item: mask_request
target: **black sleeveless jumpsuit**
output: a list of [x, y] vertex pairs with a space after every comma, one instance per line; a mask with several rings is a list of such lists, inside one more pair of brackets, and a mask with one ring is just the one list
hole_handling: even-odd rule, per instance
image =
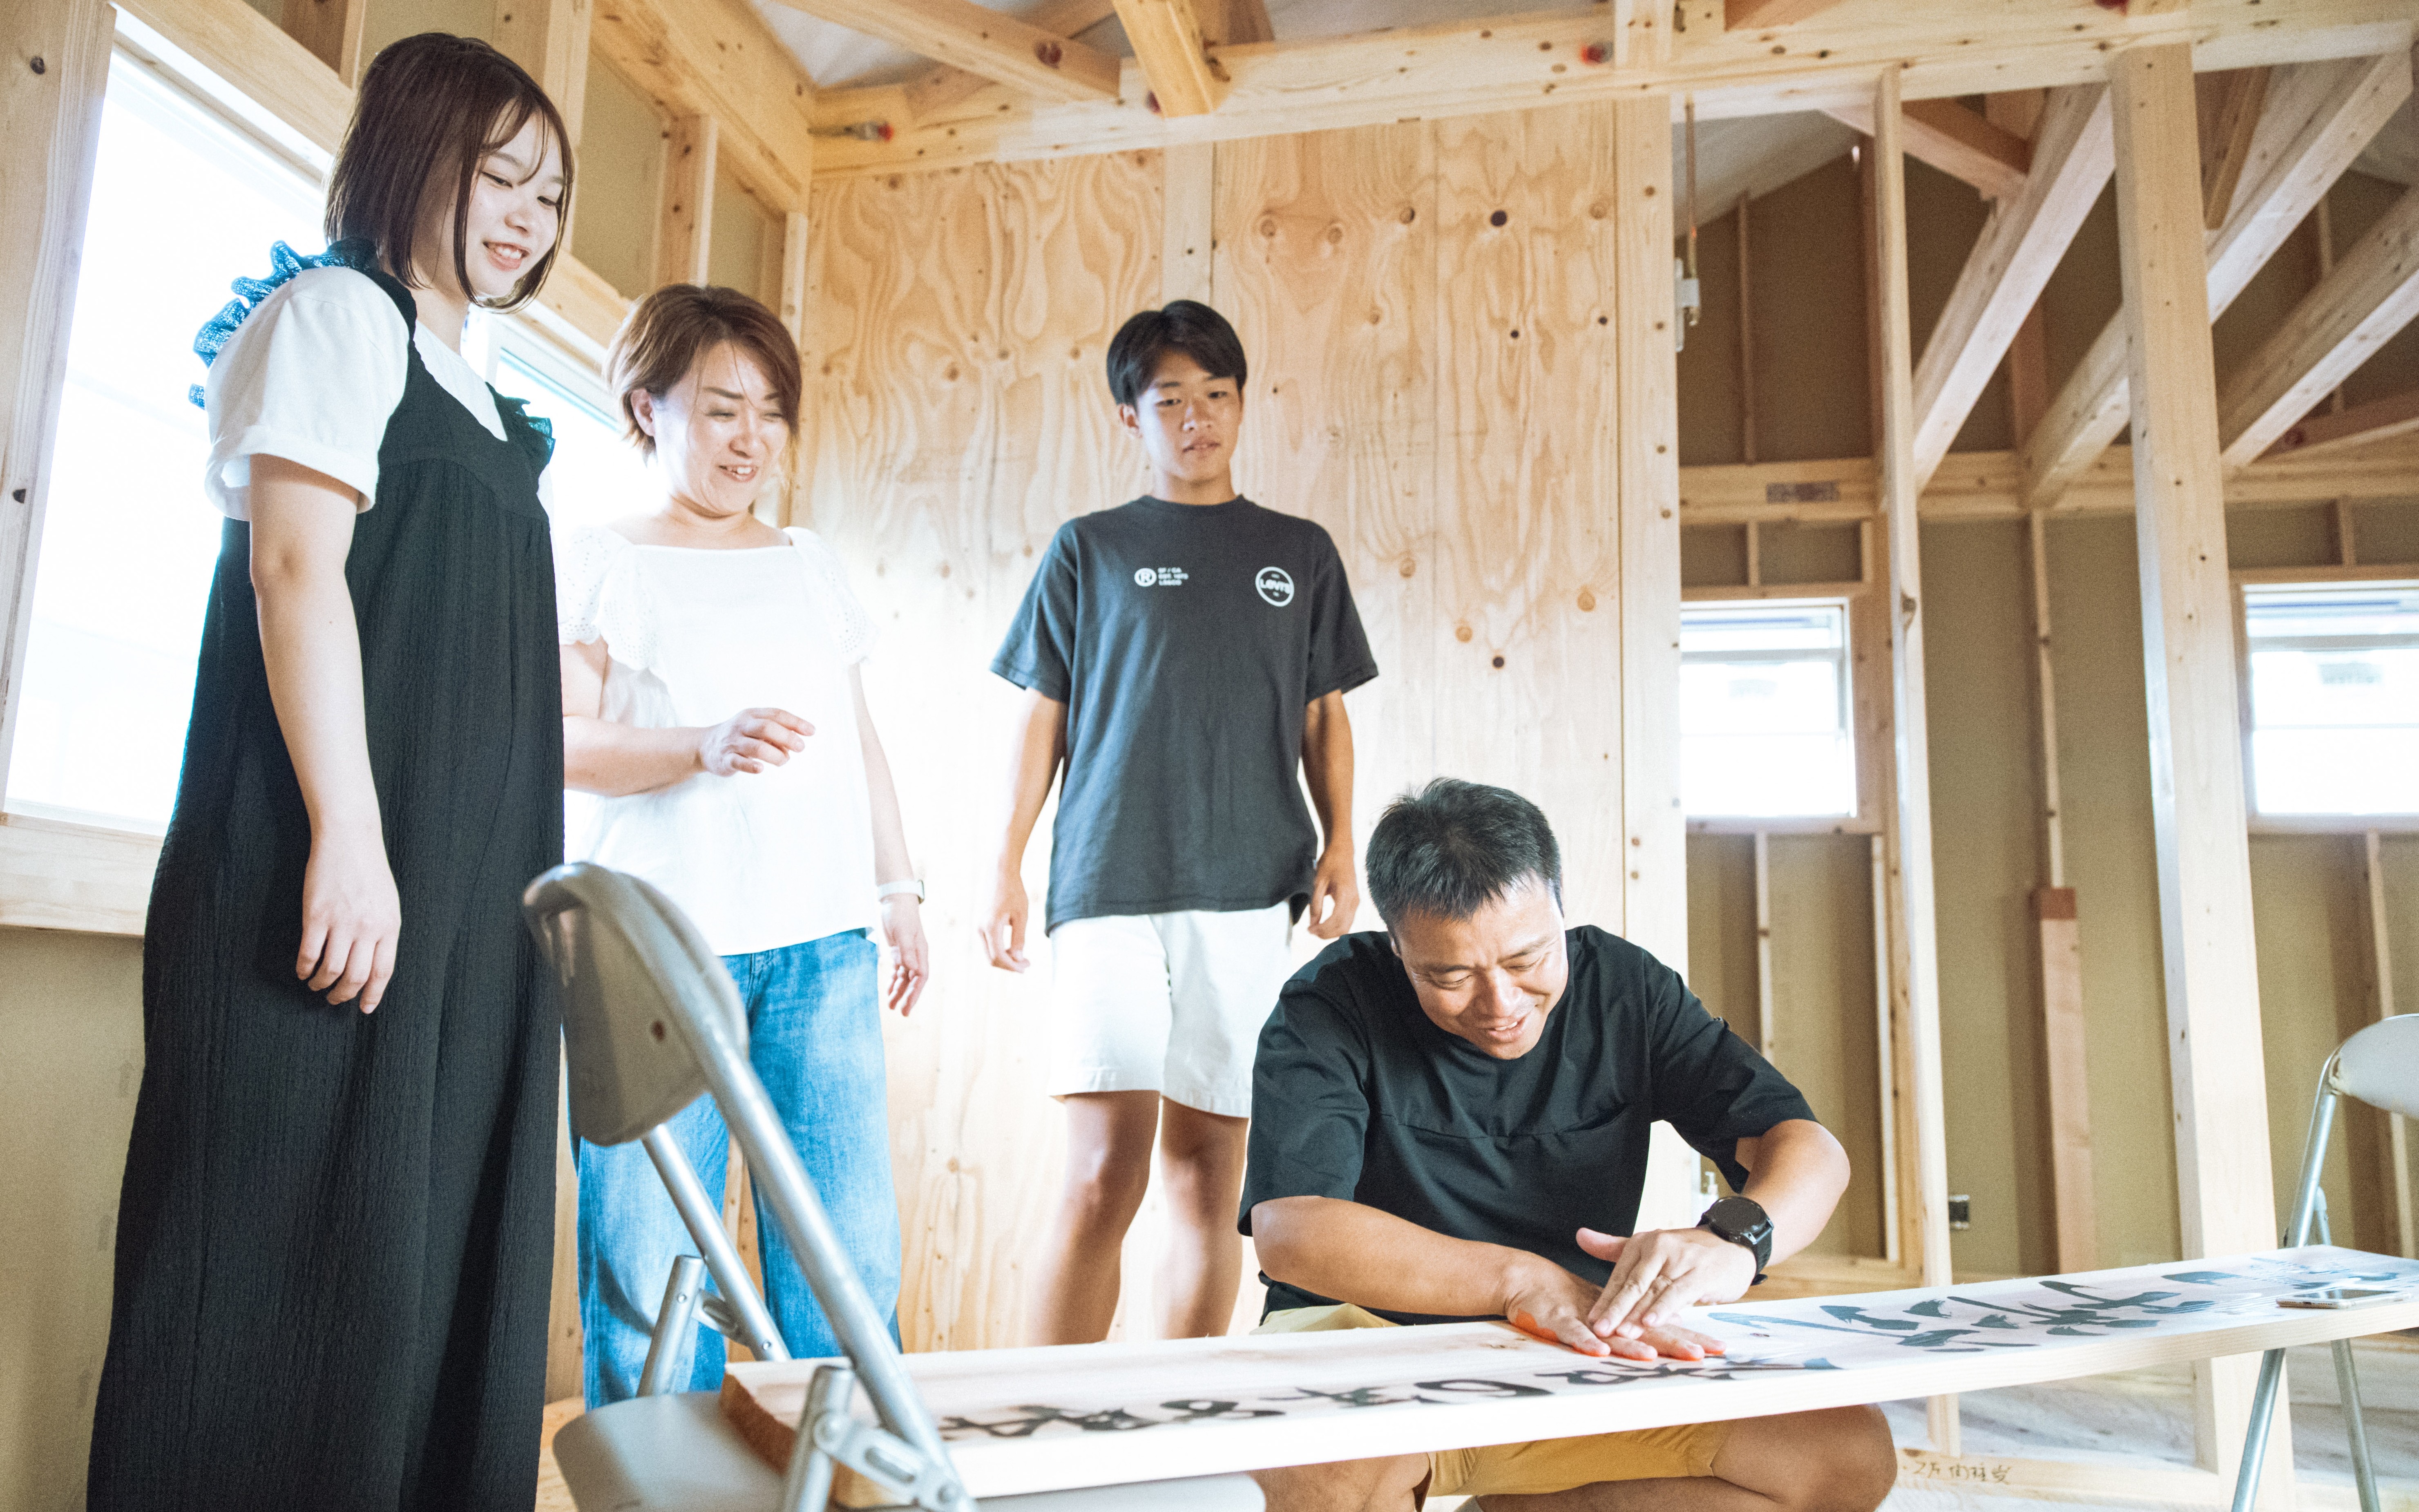
[[[551, 440], [508, 399], [500, 441], [433, 379], [408, 339], [408, 382], [382, 439], [374, 506], [358, 517], [346, 571], [360, 631], [368, 747], [403, 922], [392, 986], [375, 1014], [327, 1005], [294, 977], [310, 828], [265, 677], [245, 522], [227, 521], [208, 607], [182, 775], [149, 905], [144, 972], [146, 1062], [118, 1213], [114, 1315], [91, 1449], [88, 1506], [186, 1512], [527, 1512], [534, 1494], [550, 1287], [559, 1017], [517, 905], [523, 885], [562, 857], [562, 727], [550, 532], [535, 489]], [[376, 272], [409, 333], [416, 316], [408, 290]]]

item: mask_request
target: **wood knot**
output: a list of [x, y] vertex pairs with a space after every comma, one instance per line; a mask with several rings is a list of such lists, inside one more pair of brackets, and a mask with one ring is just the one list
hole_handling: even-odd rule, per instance
[[1455, 634], [1457, 640], [1466, 643], [1471, 640], [1473, 633], [1471, 627], [1466, 624], [1460, 624], [1456, 625]]

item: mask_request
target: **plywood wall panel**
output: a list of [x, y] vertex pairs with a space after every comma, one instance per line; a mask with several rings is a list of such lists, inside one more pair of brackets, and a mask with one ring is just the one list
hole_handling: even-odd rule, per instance
[[[1263, 505], [1317, 520], [1335, 540], [1381, 675], [1347, 700], [1356, 736], [1355, 839], [1363, 842], [1388, 800], [1435, 773], [1436, 436], [1436, 206], [1431, 130], [1413, 124], [1225, 144], [1218, 147], [1214, 223], [1221, 228], [1213, 274], [1219, 305], [1235, 320], [1253, 365], [1238, 466], [1238, 486]], [[1364, 904], [1362, 927], [1377, 927], [1375, 909]]]
[[1436, 634], [1437, 764], [1444, 773], [1503, 784], [1537, 801], [1555, 826], [1564, 856], [1565, 909], [1573, 918], [1619, 925], [1622, 893], [1619, 566], [1613, 371], [1611, 204], [1600, 170], [1610, 156], [1613, 106], [1592, 105], [1436, 123], [1439, 195], [1439, 433], [1447, 448], [1438, 466], [1441, 586]]

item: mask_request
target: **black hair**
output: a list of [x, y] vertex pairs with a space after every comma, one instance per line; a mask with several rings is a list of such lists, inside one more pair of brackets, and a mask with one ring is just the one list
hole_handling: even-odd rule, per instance
[[383, 48], [363, 73], [352, 117], [331, 174], [324, 227], [331, 242], [355, 239], [370, 243], [380, 265], [408, 286], [419, 286], [414, 266], [415, 243], [429, 206], [450, 203], [453, 272], [466, 296], [471, 293], [467, 266], [467, 225], [473, 185], [485, 156], [509, 143], [533, 116], [541, 121], [542, 136], [560, 149], [562, 182], [554, 244], [524, 271], [510, 297], [487, 307], [515, 310], [538, 292], [562, 246], [561, 228], [568, 224], [574, 156], [561, 114], [525, 69], [484, 40], [424, 32]]
[[1139, 312], [1124, 323], [1110, 343], [1106, 357], [1107, 379], [1116, 403], [1132, 407], [1150, 383], [1161, 362], [1173, 351], [1190, 357], [1211, 378], [1231, 378], [1240, 391], [1248, 377], [1243, 347], [1230, 323], [1210, 306], [1192, 300], [1176, 300], [1160, 309]]
[[1371, 900], [1391, 931], [1406, 915], [1422, 914], [1442, 919], [1462, 920], [1531, 881], [1544, 882], [1560, 904], [1562, 875], [1558, 845], [1545, 815], [1532, 801], [1505, 789], [1441, 777], [1395, 799], [1381, 816], [1367, 844], [1365, 863]]

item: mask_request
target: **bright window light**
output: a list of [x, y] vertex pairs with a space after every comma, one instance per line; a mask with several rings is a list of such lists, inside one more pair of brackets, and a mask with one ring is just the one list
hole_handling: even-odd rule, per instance
[[548, 468], [547, 492], [552, 519], [558, 532], [583, 525], [600, 525], [647, 509], [655, 497], [651, 471], [637, 448], [623, 439], [599, 382], [518, 332], [505, 332], [499, 347], [491, 380], [499, 392], [525, 399], [528, 411], [551, 423], [556, 446]]
[[1850, 727], [1846, 615], [1841, 604], [1758, 603], [1690, 607], [1683, 611], [1681, 694], [1684, 808], [1690, 817], [1827, 817], [1854, 815], [1856, 805], [1855, 764]]
[[2273, 815], [2362, 815], [2419, 813], [2419, 583], [2247, 587], [2243, 593], [2250, 674], [2253, 781], [2257, 811]]
[[186, 396], [204, 372], [191, 347], [198, 327], [228, 300], [231, 278], [266, 270], [270, 243], [282, 239], [303, 252], [320, 247], [318, 188], [284, 162], [121, 54], [109, 74], [33, 602], [18, 726], [8, 775], [7, 807], [123, 827], [162, 827], [171, 809], [192, 696], [196, 651], [223, 522], [200, 488], [207, 446], [203, 413]]

